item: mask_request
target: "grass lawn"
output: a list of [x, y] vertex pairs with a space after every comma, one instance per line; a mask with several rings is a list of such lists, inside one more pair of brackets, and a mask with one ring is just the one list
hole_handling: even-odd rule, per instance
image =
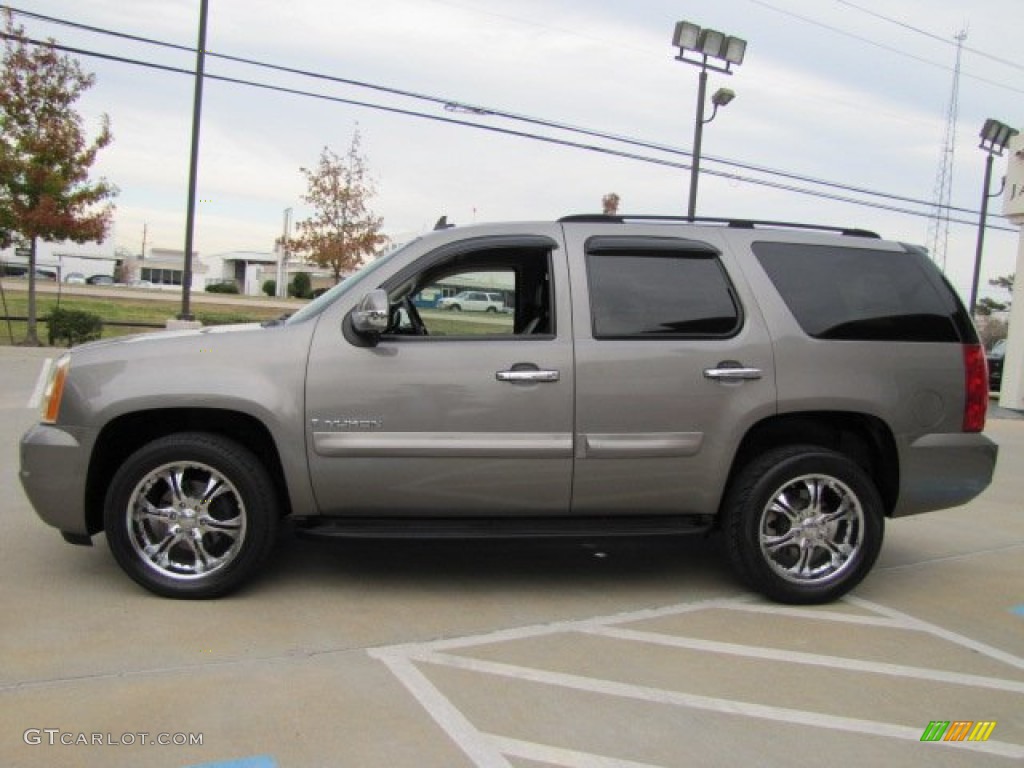
[[[110, 322], [129, 323], [154, 323], [162, 326], [180, 310], [180, 303], [130, 296], [123, 297], [91, 297], [64, 293], [59, 300], [61, 309], [84, 311], [99, 315], [104, 321], [103, 338], [113, 337], [157, 330], [156, 328], [114, 326], [105, 324]], [[250, 322], [258, 322], [280, 316], [285, 311], [278, 307], [261, 306], [255, 302], [252, 306], [239, 306], [208, 304], [193, 301], [192, 309], [197, 319], [205, 325]], [[24, 317], [27, 313], [27, 291], [10, 289], [5, 283], [3, 297], [5, 301], [0, 304], [0, 316]], [[45, 343], [49, 334], [44, 319], [58, 303], [57, 294], [37, 293], [38, 337]], [[0, 321], [0, 345], [9, 345], [23, 341], [26, 335], [26, 323], [17, 321]]]

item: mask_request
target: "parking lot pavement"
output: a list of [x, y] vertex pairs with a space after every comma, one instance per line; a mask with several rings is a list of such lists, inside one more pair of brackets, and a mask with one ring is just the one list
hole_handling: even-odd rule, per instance
[[[219, 766], [273, 768], [292, 766], [709, 766], [762, 765], [1011, 766], [1024, 762], [1024, 691], [1024, 420], [991, 420], [988, 431], [1002, 448], [995, 484], [967, 507], [891, 522], [877, 569], [851, 597], [829, 606], [795, 609], [766, 603], [736, 586], [717, 540], [589, 543], [326, 543], [285, 537], [267, 575], [235, 598], [184, 603], [151, 597], [118, 571], [100, 535], [94, 548], [72, 547], [36, 518], [16, 481], [17, 438], [36, 416], [27, 408], [45, 352], [0, 349], [0, 609], [0, 766]], [[921, 741], [935, 730], [989, 737], [982, 741]]]

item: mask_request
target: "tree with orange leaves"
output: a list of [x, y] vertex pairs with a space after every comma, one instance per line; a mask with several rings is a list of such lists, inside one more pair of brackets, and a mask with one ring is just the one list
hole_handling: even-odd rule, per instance
[[360, 133], [356, 131], [348, 151], [343, 159], [326, 147], [322, 150], [318, 166], [314, 169], [300, 168], [307, 181], [307, 192], [302, 199], [314, 208], [312, 217], [296, 223], [297, 236], [288, 241], [289, 250], [307, 254], [320, 266], [331, 269], [336, 283], [340, 281], [343, 273], [355, 270], [362, 262], [364, 257], [371, 255], [387, 242], [387, 238], [381, 233], [382, 219], [373, 215], [368, 208], [368, 200], [376, 192], [368, 173], [365, 157], [360, 152]]
[[116, 188], [105, 180], [90, 183], [89, 172], [99, 151], [112, 141], [108, 118], [104, 115], [99, 135], [90, 143], [86, 138], [81, 116], [72, 108], [83, 92], [93, 85], [95, 76], [84, 72], [75, 58], [57, 52], [52, 39], [44, 44], [26, 39], [23, 28], [15, 25], [10, 9], [4, 12], [4, 52], [0, 74], [0, 247], [7, 247], [17, 240], [29, 244], [29, 280], [27, 345], [39, 345], [36, 324], [35, 277], [37, 243], [40, 239], [56, 241], [69, 240], [80, 243], [103, 240], [108, 232], [114, 207], [107, 201], [116, 194]]

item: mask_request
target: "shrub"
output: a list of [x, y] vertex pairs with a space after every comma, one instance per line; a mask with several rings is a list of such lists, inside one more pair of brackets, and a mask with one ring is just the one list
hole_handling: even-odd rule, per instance
[[289, 296], [304, 299], [308, 299], [312, 298], [312, 285], [310, 275], [305, 272], [299, 272], [293, 278], [288, 290]]
[[67, 310], [56, 308], [50, 312], [47, 320], [49, 341], [51, 346], [65, 338], [68, 347], [101, 338], [103, 325], [102, 320], [99, 315], [80, 310]]
[[250, 315], [239, 313], [219, 313], [215, 314], [197, 313], [197, 319], [205, 326], [240, 324], [258, 322], [258, 320]]
[[262, 292], [268, 296], [272, 298], [276, 296], [277, 288], [277, 283], [275, 279], [268, 279], [263, 283], [262, 288]]
[[233, 281], [227, 281], [225, 282], [217, 283], [206, 286], [206, 293], [229, 294], [239, 294], [239, 290], [237, 284]]

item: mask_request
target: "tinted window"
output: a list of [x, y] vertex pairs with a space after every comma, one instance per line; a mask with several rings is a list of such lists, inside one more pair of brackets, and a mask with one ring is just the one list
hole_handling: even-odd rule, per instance
[[959, 341], [955, 318], [958, 308], [954, 298], [940, 281], [931, 279], [920, 256], [912, 253], [767, 242], [758, 242], [752, 246], [758, 259], [804, 331], [810, 336], [823, 339], [905, 341]]
[[732, 334], [739, 326], [739, 312], [731, 288], [717, 259], [711, 254], [680, 251], [654, 251], [647, 253], [634, 251], [629, 253], [589, 253], [587, 259], [594, 338], [606, 338], [722, 336]]

